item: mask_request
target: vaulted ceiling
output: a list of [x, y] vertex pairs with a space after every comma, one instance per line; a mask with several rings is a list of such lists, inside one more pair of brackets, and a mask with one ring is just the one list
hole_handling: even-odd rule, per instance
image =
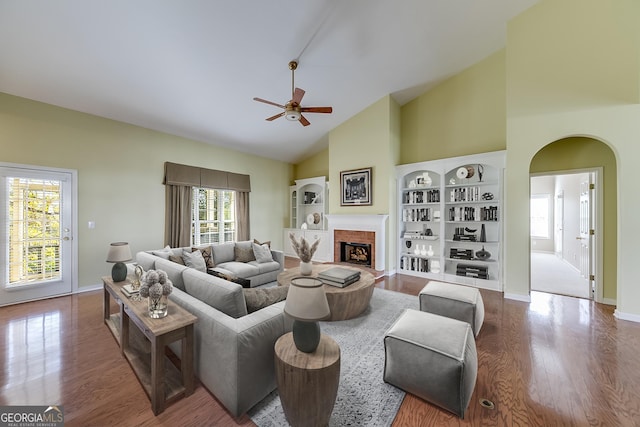
[[[268, 1], [172, 0], [118, 0], [98, 1], [76, 0], [36, 1], [0, 0], [0, 92], [6, 93], [271, 158], [294, 162], [326, 146], [328, 132], [388, 93], [402, 105], [452, 75], [505, 46], [506, 22], [534, 4], [538, 0], [272, 0]], [[295, 58], [300, 62], [295, 75], [296, 85], [306, 91], [302, 106], [333, 106], [333, 114], [305, 113], [312, 125], [306, 126], [280, 118], [270, 122], [264, 119], [282, 111], [278, 107], [253, 101], [256, 96], [282, 105], [291, 99], [291, 73], [287, 64]]]

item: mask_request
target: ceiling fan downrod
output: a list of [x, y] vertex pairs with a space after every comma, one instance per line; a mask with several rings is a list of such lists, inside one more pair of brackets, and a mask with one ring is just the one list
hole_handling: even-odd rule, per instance
[[295, 88], [294, 79], [294, 75], [296, 68], [297, 70], [298, 62], [294, 60], [293, 60], [289, 62], [289, 69], [291, 70], [292, 74], [292, 83], [291, 85], [292, 89], [291, 91], [292, 95], [292, 99], [294, 98]]

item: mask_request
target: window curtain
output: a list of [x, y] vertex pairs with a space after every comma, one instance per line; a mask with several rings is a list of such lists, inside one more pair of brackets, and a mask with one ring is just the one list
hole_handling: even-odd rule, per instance
[[250, 217], [249, 210], [250, 176], [246, 175], [191, 166], [165, 162], [165, 174], [164, 183], [166, 187], [165, 232], [165, 243], [173, 247], [189, 246], [191, 239], [191, 219], [192, 188], [197, 187], [236, 191], [236, 240], [248, 240], [250, 235], [249, 226]]
[[242, 191], [236, 191], [235, 203], [236, 219], [236, 237], [237, 241], [245, 241], [250, 239], [249, 210], [249, 192]]
[[180, 247], [189, 246], [191, 241], [191, 209], [193, 194], [192, 187], [186, 186], [170, 185], [166, 185], [165, 189], [166, 195], [165, 224], [165, 245], [175, 248]]

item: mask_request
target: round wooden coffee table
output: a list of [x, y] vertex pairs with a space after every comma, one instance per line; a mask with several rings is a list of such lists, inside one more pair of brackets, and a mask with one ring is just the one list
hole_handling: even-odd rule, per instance
[[[340, 267], [362, 272], [359, 280], [343, 288], [324, 284], [324, 288], [327, 298], [331, 314], [327, 320], [331, 321], [344, 320], [350, 319], [356, 317], [366, 310], [370, 302], [374, 289], [375, 277], [370, 273], [357, 268], [340, 265]], [[280, 286], [289, 285], [292, 279], [301, 276], [299, 267], [287, 269], [278, 275], [277, 281]], [[337, 266], [333, 264], [314, 264], [312, 273], [310, 277], [317, 277], [318, 273]]]

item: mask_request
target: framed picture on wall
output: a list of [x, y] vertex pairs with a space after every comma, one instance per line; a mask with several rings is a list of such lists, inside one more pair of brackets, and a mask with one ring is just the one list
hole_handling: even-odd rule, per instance
[[372, 205], [372, 186], [371, 182], [372, 168], [367, 168], [344, 171], [340, 172], [341, 206], [353, 206]]

